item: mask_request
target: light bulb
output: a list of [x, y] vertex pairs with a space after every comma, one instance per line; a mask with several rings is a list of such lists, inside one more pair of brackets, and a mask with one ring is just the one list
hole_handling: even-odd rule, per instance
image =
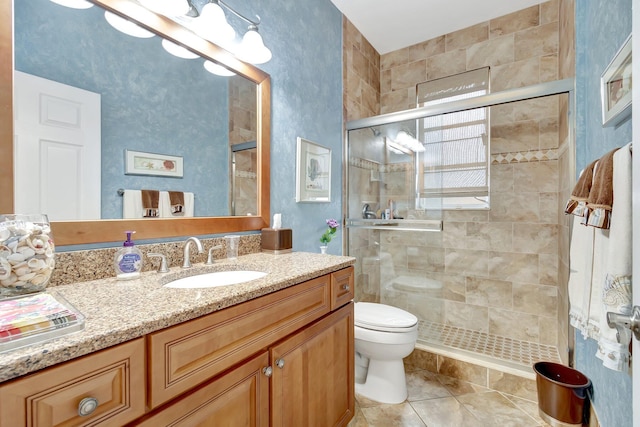
[[155, 36], [155, 34], [141, 27], [135, 23], [119, 16], [108, 11], [105, 11], [104, 16], [108, 23], [114, 28], [123, 33], [134, 37], [141, 38], [150, 38]]
[[199, 16], [193, 20], [192, 28], [197, 34], [206, 39], [218, 43], [227, 43], [235, 38], [235, 31], [227, 22], [222, 8], [217, 3], [207, 3], [202, 9]]
[[188, 12], [190, 8], [189, 4], [187, 0], [138, 0], [145, 8], [166, 16], [180, 16], [184, 15]]
[[218, 64], [208, 60], [207, 59], [204, 63], [204, 67], [208, 72], [221, 76], [231, 76], [235, 75], [235, 73], [224, 67]]
[[237, 57], [242, 60], [254, 64], [260, 64], [268, 62], [272, 57], [271, 51], [265, 46], [262, 38], [258, 32], [256, 26], [250, 26], [248, 31], [244, 35], [239, 47]]
[[189, 50], [166, 39], [162, 39], [162, 47], [169, 53], [177, 57], [185, 59], [193, 59], [198, 58], [198, 55]]

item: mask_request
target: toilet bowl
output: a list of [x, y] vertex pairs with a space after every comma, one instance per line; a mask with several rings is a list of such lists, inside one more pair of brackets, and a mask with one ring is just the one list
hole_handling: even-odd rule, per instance
[[418, 318], [412, 314], [398, 308], [382, 304], [359, 302], [355, 304], [355, 324], [356, 382], [355, 387], [356, 393], [369, 399], [384, 403], [400, 403], [407, 399], [407, 390], [403, 359], [413, 351], [417, 338]]

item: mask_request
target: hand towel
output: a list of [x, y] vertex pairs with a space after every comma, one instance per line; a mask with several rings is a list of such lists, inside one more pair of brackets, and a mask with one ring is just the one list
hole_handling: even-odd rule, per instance
[[184, 193], [175, 191], [169, 191], [170, 208], [170, 213], [175, 216], [184, 216]]
[[586, 205], [593, 182], [593, 173], [597, 160], [595, 160], [583, 170], [576, 184], [566, 205], [565, 210], [565, 214], [572, 214], [581, 217], [585, 216], [586, 212]]
[[140, 190], [124, 190], [123, 197], [123, 219], [141, 218], [143, 217], [142, 196]]
[[617, 371], [627, 371], [629, 366], [629, 345], [631, 338], [631, 331], [625, 329], [618, 340], [615, 329], [608, 326], [606, 315], [607, 311], [628, 315], [632, 314], [632, 157], [629, 145], [615, 152], [612, 165], [613, 169], [612, 182], [613, 200], [611, 212], [611, 221], [608, 252], [604, 272], [604, 278], [601, 297], [598, 301], [602, 304], [597, 357], [602, 360], [604, 366]]
[[142, 203], [143, 211], [143, 217], [159, 217], [159, 190], [141, 190]]
[[597, 163], [593, 175], [593, 184], [588, 196], [587, 205], [588, 212], [585, 224], [592, 226], [605, 229], [610, 227], [611, 212], [614, 194], [613, 189], [613, 158], [618, 149], [617, 148], [605, 154]]
[[193, 192], [183, 192], [184, 205], [183, 206], [183, 213], [180, 215], [174, 215], [172, 212], [172, 206], [169, 193], [168, 191], [160, 191], [160, 217], [165, 218], [175, 218], [194, 217], [194, 201], [195, 197]]

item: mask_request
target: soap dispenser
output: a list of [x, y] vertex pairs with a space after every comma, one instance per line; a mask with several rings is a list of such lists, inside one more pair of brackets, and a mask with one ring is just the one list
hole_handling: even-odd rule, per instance
[[116, 252], [114, 260], [114, 264], [117, 280], [127, 280], [139, 277], [143, 264], [142, 252], [137, 248], [131, 239], [131, 235], [135, 233], [135, 231], [126, 231], [127, 239], [123, 244], [123, 247]]

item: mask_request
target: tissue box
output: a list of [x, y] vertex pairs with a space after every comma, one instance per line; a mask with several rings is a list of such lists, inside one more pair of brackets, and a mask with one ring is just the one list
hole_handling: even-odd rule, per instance
[[261, 231], [262, 251], [275, 254], [291, 252], [292, 248], [292, 229], [283, 229], [263, 228]]

